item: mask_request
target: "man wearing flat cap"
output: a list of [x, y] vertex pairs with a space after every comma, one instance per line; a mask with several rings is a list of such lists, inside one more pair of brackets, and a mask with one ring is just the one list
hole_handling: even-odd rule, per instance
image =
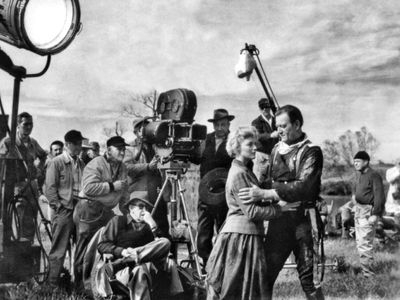
[[354, 167], [358, 174], [355, 182], [354, 195], [356, 203], [355, 206], [355, 224], [356, 242], [363, 274], [366, 278], [374, 275], [374, 272], [371, 267], [373, 260], [373, 241], [375, 236], [377, 220], [381, 218], [384, 210], [385, 201], [383, 183], [381, 176], [369, 166], [370, 158], [367, 152], [363, 151], [358, 151], [354, 157]]
[[81, 151], [83, 137], [80, 131], [70, 130], [64, 136], [65, 143], [64, 152], [50, 160], [47, 169], [46, 174], [45, 195], [54, 213], [52, 215], [52, 244], [49, 256], [50, 267], [49, 282], [53, 286], [58, 284], [58, 280], [64, 261], [70, 238], [73, 235], [75, 228], [73, 220], [73, 212], [79, 197], [84, 166], [84, 162], [80, 159], [79, 155]]
[[272, 99], [261, 98], [258, 102], [260, 112], [260, 116], [253, 120], [251, 124], [253, 126], [257, 129], [258, 135], [258, 142], [256, 156], [253, 171], [261, 183], [264, 179], [261, 177], [263, 173], [264, 175], [269, 164], [271, 152], [276, 143], [279, 141], [278, 136], [278, 132], [276, 127], [275, 116], [276, 108], [274, 103]]
[[[214, 132], [207, 134], [205, 142], [205, 147], [200, 160], [200, 175], [201, 179], [209, 172], [217, 168], [223, 168], [229, 170], [231, 165], [232, 159], [227, 153], [226, 148], [227, 137], [229, 133], [230, 122], [234, 119], [234, 116], [229, 114], [226, 109], [221, 108], [215, 110], [212, 118], [207, 121], [213, 123]], [[197, 244], [199, 255], [203, 261], [204, 267], [212, 250], [212, 239], [214, 231], [214, 224], [219, 229], [225, 221], [228, 209], [225, 201], [216, 205], [207, 204], [204, 198], [206, 196], [199, 193], [198, 216], [198, 229]]]
[[80, 199], [76, 207], [74, 214], [74, 221], [77, 227], [77, 242], [74, 265], [75, 271], [75, 279], [78, 286], [81, 285], [83, 268], [82, 270], [82, 265], [87, 245], [97, 230], [106, 224], [114, 215], [113, 209], [128, 199], [127, 180], [127, 171], [123, 161], [125, 154], [125, 147], [128, 145], [122, 137], [118, 136], [114, 136], [107, 140], [107, 151], [103, 156], [99, 156], [90, 161], [86, 166], [83, 172], [82, 185], [82, 189], [79, 195]]
[[[169, 240], [159, 236], [160, 232], [155, 221], [152, 217], [150, 212], [153, 206], [149, 200], [147, 192], [143, 191], [135, 191], [130, 194], [130, 198], [124, 205], [129, 212], [122, 216], [116, 216], [111, 219], [105, 227], [97, 247], [98, 251], [102, 254], [112, 254], [114, 260], [111, 276], [118, 280], [119, 282], [128, 287], [130, 299], [151, 299], [151, 292], [156, 284], [161, 280], [158, 277], [162, 271], [167, 271], [166, 266], [172, 262], [167, 260], [171, 244]], [[175, 266], [172, 270], [173, 285], [168, 285], [169, 291], [168, 295], [184, 292]]]

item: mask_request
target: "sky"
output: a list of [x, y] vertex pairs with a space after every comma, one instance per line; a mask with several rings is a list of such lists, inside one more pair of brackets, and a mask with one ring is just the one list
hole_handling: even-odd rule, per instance
[[[156, 89], [158, 93], [177, 88], [185, 88], [195, 91], [198, 103], [196, 122], [210, 125], [207, 121], [217, 108], [224, 107], [237, 117], [232, 121], [231, 129], [250, 124], [258, 115], [257, 100], [265, 96], [258, 78], [254, 74], [250, 81], [237, 78], [233, 68], [245, 43], [255, 44], [260, 51], [260, 59], [280, 105], [291, 104], [298, 106], [304, 114], [305, 123], [303, 128], [314, 143], [321, 144], [326, 139], [336, 139], [347, 130], [357, 131], [364, 125], [381, 143], [375, 158], [391, 163], [400, 156], [400, 123], [398, 119], [400, 108], [397, 104], [400, 91], [397, 87], [400, 82], [400, 3], [396, 1], [307, 1], [259, 0], [247, 1], [231, 0], [219, 1], [197, 0], [186, 1], [124, 0], [100, 0], [96, 1], [81, 1], [81, 21], [83, 26], [80, 33], [66, 50], [52, 57], [52, 63], [45, 76], [24, 80], [21, 86], [20, 111], [29, 111], [34, 117], [35, 127], [32, 134], [46, 149], [51, 141], [62, 138], [67, 130], [78, 129], [91, 140], [106, 141], [102, 128], [112, 126], [120, 116], [122, 107], [132, 95], [148, 93]], [[40, 70], [46, 59], [23, 49], [18, 49], [0, 41], [0, 47], [10, 55], [15, 64], [25, 66], [30, 73]], [[11, 109], [13, 78], [1, 71], [0, 76], [0, 91], [6, 111]]]

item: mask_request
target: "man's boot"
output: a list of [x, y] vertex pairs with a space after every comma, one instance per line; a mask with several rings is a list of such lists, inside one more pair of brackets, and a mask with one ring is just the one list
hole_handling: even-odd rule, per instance
[[323, 300], [325, 299], [323, 294], [322, 291], [321, 287], [318, 287], [315, 292], [314, 292], [310, 294], [306, 294], [306, 296], [307, 300]]

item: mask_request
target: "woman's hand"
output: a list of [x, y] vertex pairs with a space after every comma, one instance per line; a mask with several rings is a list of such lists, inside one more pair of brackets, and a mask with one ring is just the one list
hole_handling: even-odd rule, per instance
[[253, 184], [252, 187], [243, 188], [239, 190], [239, 194], [238, 195], [244, 204], [248, 204], [262, 202], [260, 201], [266, 202], [270, 201], [271, 203], [275, 201], [277, 197], [275, 190], [264, 190]]
[[248, 187], [240, 189], [238, 194], [239, 198], [243, 201], [244, 204], [248, 204], [260, 202], [263, 198], [264, 193], [262, 192], [264, 191], [255, 185], [252, 185], [252, 187]]

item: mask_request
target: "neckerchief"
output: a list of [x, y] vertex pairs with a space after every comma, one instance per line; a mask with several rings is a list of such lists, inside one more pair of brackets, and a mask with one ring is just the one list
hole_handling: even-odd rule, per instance
[[277, 150], [280, 155], [286, 155], [295, 152], [297, 152], [299, 148], [301, 148], [305, 143], [309, 143], [310, 141], [307, 136], [308, 135], [304, 134], [304, 138], [300, 141], [294, 144], [290, 145], [287, 144], [281, 141], [279, 142], [277, 146]]

